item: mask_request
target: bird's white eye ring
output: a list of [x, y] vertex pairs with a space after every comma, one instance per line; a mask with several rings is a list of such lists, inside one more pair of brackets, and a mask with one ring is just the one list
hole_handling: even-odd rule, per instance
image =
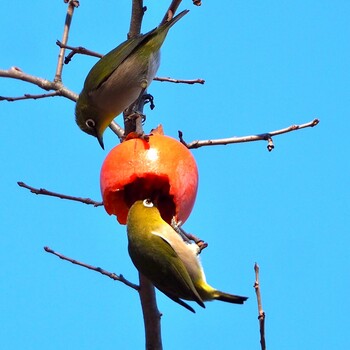
[[149, 199], [145, 199], [143, 202], [143, 205], [146, 207], [150, 207], [150, 208], [154, 206], [153, 202]]
[[85, 123], [88, 128], [93, 129], [95, 128], [95, 124], [96, 125], [94, 120], [92, 119], [87, 119]]

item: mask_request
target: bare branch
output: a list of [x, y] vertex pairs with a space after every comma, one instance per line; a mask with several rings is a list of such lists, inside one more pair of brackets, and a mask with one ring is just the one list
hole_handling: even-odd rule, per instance
[[[143, 315], [145, 332], [146, 350], [162, 350], [161, 330], [160, 321], [161, 316], [157, 306], [156, 300], [155, 289], [151, 282], [139, 272], [139, 281], [140, 285], [139, 294]], [[129, 39], [138, 35], [141, 30], [143, 16], [147, 8], [143, 6], [143, 0], [132, 0], [132, 12], [128, 36]], [[129, 118], [128, 112], [132, 106], [131, 106], [123, 113], [125, 132], [126, 135], [130, 127], [135, 123], [135, 127], [134, 131], [142, 131], [142, 118], [141, 114], [135, 121]], [[138, 110], [142, 113], [145, 101], [143, 98]], [[145, 96], [147, 93], [145, 90], [144, 92]]]
[[172, 0], [171, 4], [170, 4], [168, 9], [166, 13], [161, 22], [161, 24], [163, 24], [168, 21], [172, 19], [174, 16], [178, 8], [181, 3], [182, 0]]
[[199, 79], [188, 80], [176, 79], [168, 77], [156, 77], [155, 76], [154, 81], [167, 82], [176, 83], [191, 84], [189, 85], [198, 84], [204, 84], [205, 82], [205, 80], [198, 78]]
[[[73, 0], [69, 0], [68, 5], [67, 11], [64, 28], [62, 40], [62, 45], [66, 45], [68, 41], [68, 36], [70, 28], [72, 18], [74, 11], [75, 8], [79, 6], [79, 1]], [[58, 57], [58, 60], [54, 82], [62, 82], [62, 77], [63, 63], [65, 51], [65, 47], [61, 47], [60, 50]]]
[[129, 32], [127, 36], [128, 39], [135, 37], [140, 34], [141, 30], [143, 16], [147, 8], [143, 6], [143, 0], [132, 0], [132, 10], [130, 24], [129, 28]]
[[[14, 101], [33, 98], [34, 99], [49, 97], [58, 96], [62, 96], [67, 98], [75, 102], [78, 98], [78, 94], [75, 93], [68, 89], [59, 81], [55, 82], [50, 81], [46, 79], [34, 76], [28, 74], [23, 72], [20, 68], [16, 67], [12, 67], [7, 70], [0, 70], [0, 77], [11, 78], [21, 80], [35, 85], [47, 91], [54, 90], [55, 92], [51, 94], [45, 94], [37, 95], [25, 94], [24, 97], [0, 97], [0, 101]], [[119, 125], [112, 121], [112, 125], [110, 127], [115, 134], [121, 139], [124, 134], [123, 129]]]
[[258, 310], [259, 315], [258, 316], [260, 332], [260, 338], [261, 350], [266, 350], [265, 333], [265, 313], [263, 310], [262, 306], [260, 289], [259, 278], [259, 267], [257, 263], [256, 262], [254, 266], [255, 274], [255, 281], [254, 286], [256, 293], [257, 298]]
[[79, 47], [75, 47], [67, 45], [65, 45], [58, 40], [57, 39], [56, 44], [61, 48], [63, 48], [71, 50], [71, 52], [66, 56], [64, 60], [64, 64], [68, 64], [72, 59], [75, 54], [82, 54], [99, 58], [102, 58], [103, 56], [102, 54], [92, 51], [80, 46]]
[[99, 267], [97, 267], [84, 263], [78, 261], [74, 259], [72, 259], [61, 254], [56, 252], [50, 248], [46, 246], [44, 249], [45, 251], [58, 257], [63, 260], [68, 261], [76, 265], [78, 265], [83, 267], [100, 273], [114, 280], [119, 281], [132, 288], [135, 290], [139, 291], [140, 287], [139, 286], [132, 283], [124, 278], [122, 274], [118, 275], [114, 273], [109, 272]]
[[274, 147], [272, 137], [275, 136], [302, 129], [315, 126], [319, 123], [319, 119], [315, 119], [307, 123], [298, 125], [293, 125], [289, 127], [282, 129], [261, 134], [247, 136], [226, 138], [213, 140], [200, 140], [194, 141], [190, 143], [186, 143], [183, 138], [183, 134], [182, 131], [178, 131], [179, 135], [180, 142], [184, 144], [187, 148], [192, 149], [199, 148], [205, 146], [225, 145], [229, 144], [238, 143], [260, 141], [264, 140], [269, 142], [267, 147], [270, 152]]
[[35, 95], [31, 94], [24, 94], [23, 96], [17, 97], [10, 97], [0, 96], [0, 101], [5, 101], [12, 102], [21, 100], [34, 99], [34, 100], [44, 98], [50, 97], [61, 96], [61, 95], [60, 91], [56, 91], [51, 93], [45, 94], [39, 94]]
[[146, 350], [162, 350], [161, 329], [161, 314], [157, 307], [156, 300], [155, 289], [151, 282], [139, 272], [139, 281], [140, 285], [139, 294], [141, 302], [144, 322], [146, 339]]
[[23, 72], [20, 68], [16, 67], [12, 67], [7, 70], [0, 70], [0, 77], [11, 78], [21, 80], [35, 85], [47, 91], [53, 90], [58, 92], [56, 96], [62, 96], [67, 98], [75, 102], [78, 97], [78, 95], [65, 87], [61, 82], [53, 82], [49, 80], [35, 76], [33, 76]]
[[[174, 16], [178, 8], [182, 1], [183, 0], [172, 0], [171, 4], [170, 4], [168, 9], [166, 13], [161, 22], [161, 24], [162, 24], [172, 19]], [[192, 0], [193, 4], [197, 6], [201, 6], [201, 1], [199, 0]]]
[[32, 193], [39, 195], [45, 195], [55, 197], [59, 197], [57, 198], [63, 199], [81, 202], [82, 203], [90, 205], [93, 205], [94, 207], [103, 206], [103, 202], [99, 202], [92, 200], [89, 198], [84, 198], [71, 196], [58, 193], [50, 191], [47, 190], [42, 188], [38, 189], [30, 186], [26, 184], [23, 182], [17, 182], [17, 184], [21, 187], [28, 189]]
[[124, 137], [124, 129], [118, 124], [114, 121], [112, 121], [109, 126], [109, 127], [118, 137], [121, 143], [123, 141]]

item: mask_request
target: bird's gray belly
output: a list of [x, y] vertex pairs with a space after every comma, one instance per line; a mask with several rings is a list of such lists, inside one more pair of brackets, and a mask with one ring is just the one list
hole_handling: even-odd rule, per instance
[[90, 96], [92, 101], [99, 109], [103, 110], [107, 113], [117, 116], [133, 103], [140, 95], [144, 88], [147, 88], [154, 78], [159, 65], [159, 53], [149, 58], [149, 64], [147, 61], [140, 64], [140, 59], [136, 55], [130, 57], [122, 63], [102, 85], [96, 90], [92, 92]]

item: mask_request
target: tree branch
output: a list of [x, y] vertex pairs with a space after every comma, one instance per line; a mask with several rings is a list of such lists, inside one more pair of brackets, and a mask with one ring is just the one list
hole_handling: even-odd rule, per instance
[[[68, 0], [70, 1], [65, 0], [65, 2], [68, 2], [68, 6], [67, 11], [64, 28], [62, 40], [63, 45], [67, 44], [68, 40], [68, 38], [71, 22], [75, 8], [79, 6], [79, 1], [73, 0]], [[65, 52], [65, 48], [61, 47], [59, 52], [57, 65], [56, 72], [54, 80], [54, 82], [62, 82], [62, 75], [64, 56]]]
[[68, 64], [72, 59], [75, 54], [83, 54], [89, 56], [100, 58], [104, 57], [103, 56], [102, 54], [92, 51], [80, 46], [79, 47], [75, 47], [67, 45], [65, 45], [61, 42], [58, 40], [57, 39], [56, 44], [61, 48], [62, 48], [70, 50], [72, 51], [66, 56], [64, 60], [64, 64]]
[[38, 189], [30, 186], [26, 184], [23, 182], [17, 182], [17, 184], [21, 187], [28, 189], [32, 193], [39, 195], [45, 195], [55, 197], [57, 197], [61, 199], [65, 199], [79, 202], [90, 205], [93, 205], [94, 207], [103, 206], [103, 202], [97, 202], [89, 198], [73, 197], [75, 196], [66, 195], [50, 191], [47, 190], [42, 188]]
[[[183, 0], [172, 0], [171, 4], [170, 4], [168, 9], [166, 13], [161, 22], [161, 24], [162, 24], [172, 19], [176, 12], [178, 8], [182, 1]], [[201, 0], [192, 0], [193, 4], [197, 6], [201, 6]]]
[[98, 272], [114, 280], [119, 281], [139, 292], [144, 319], [146, 338], [146, 349], [153, 350], [162, 350], [161, 329], [160, 321], [161, 319], [161, 315], [157, 307], [155, 295], [155, 289], [151, 282], [139, 273], [140, 287], [125, 279], [122, 275], [118, 275], [105, 270], [76, 260], [59, 253], [46, 246], [43, 250], [73, 264]]
[[120, 142], [121, 142], [125, 139], [124, 138], [125, 133], [123, 128], [113, 120], [110, 124], [109, 127], [118, 137]]
[[205, 82], [205, 80], [199, 78], [199, 79], [186, 80], [170, 78], [171, 77], [156, 77], [155, 76], [154, 81], [166, 82], [175, 83], [177, 84], [180, 83], [193, 85], [194, 84], [204, 84]]
[[267, 147], [270, 152], [274, 147], [272, 137], [275, 136], [286, 133], [306, 128], [315, 126], [319, 123], [319, 119], [315, 119], [307, 123], [298, 125], [293, 125], [289, 127], [282, 129], [261, 134], [239, 137], [235, 137], [227, 138], [212, 140], [198, 140], [188, 143], [184, 141], [182, 131], [178, 131], [180, 142], [184, 144], [187, 148], [192, 149], [199, 148], [205, 146], [225, 145], [229, 144], [238, 143], [260, 141], [264, 140], [269, 142]]
[[114, 280], [119, 281], [130, 287], [135, 290], [139, 291], [139, 289], [140, 289], [138, 285], [132, 283], [124, 278], [122, 274], [118, 275], [114, 273], [109, 272], [99, 267], [96, 267], [76, 260], [65, 256], [61, 254], [56, 252], [50, 248], [46, 246], [44, 249], [45, 251], [58, 257], [63, 260], [68, 261], [76, 265], [82, 266], [83, 267], [100, 273]]
[[35, 94], [37, 95], [31, 94], [25, 94], [22, 96], [16, 97], [12, 97], [0, 96], [0, 101], [4, 101], [13, 102], [21, 100], [35, 99], [33, 100], [44, 98], [52, 97], [61, 96], [60, 92], [59, 91], [55, 91], [55, 92], [44, 94]]
[[[139, 292], [144, 322], [146, 350], [162, 350], [161, 330], [160, 321], [160, 314], [158, 310], [156, 301], [155, 288], [149, 280], [139, 273], [139, 283], [140, 287]], [[132, 11], [128, 36], [129, 39], [140, 34], [143, 16], [146, 9], [143, 5], [143, 0], [132, 0]], [[142, 124], [143, 115], [139, 114], [135, 116], [137, 118], [130, 118], [130, 111], [132, 111], [134, 104], [126, 109], [123, 113], [124, 126], [126, 136], [131, 131], [143, 133]], [[145, 101], [145, 99], [140, 99], [140, 105], [135, 109], [142, 113]], [[144, 95], [145, 97], [148, 91], [144, 91]]]
[[139, 294], [141, 302], [144, 322], [145, 330], [146, 346], [146, 350], [162, 350], [161, 327], [161, 315], [157, 307], [156, 300], [155, 289], [151, 282], [139, 272], [139, 277], [140, 285]]
[[[68, 98], [74, 102], [78, 99], [78, 95], [65, 87], [61, 82], [53, 82], [46, 79], [34, 76], [28, 74], [23, 72], [20, 68], [16, 67], [12, 67], [8, 70], [0, 70], [0, 77], [11, 78], [21, 80], [35, 85], [47, 91], [54, 90], [55, 92], [47, 94], [37, 94], [39, 95], [25, 94], [20, 97], [10, 97], [0, 96], [0, 101], [6, 101], [11, 102], [20, 100], [31, 99], [37, 99], [58, 96], [62, 96]], [[123, 129], [115, 122], [113, 120], [109, 128], [118, 136], [119, 140], [123, 137], [124, 133]]]
[[11, 78], [21, 80], [35, 85], [47, 91], [53, 91], [51, 90], [57, 91], [57, 96], [62, 96], [67, 98], [75, 102], [79, 96], [77, 94], [68, 89], [59, 81], [55, 82], [42, 78], [34, 76], [28, 74], [23, 72], [20, 68], [16, 67], [12, 67], [7, 70], [0, 70], [0, 77]]
[[168, 9], [162, 20], [160, 24], [162, 24], [172, 19], [174, 16], [178, 8], [181, 3], [182, 0], [172, 0], [171, 4], [170, 4]]
[[260, 338], [261, 350], [266, 350], [265, 333], [265, 313], [263, 310], [262, 306], [260, 289], [259, 278], [259, 267], [257, 263], [256, 262], [254, 266], [255, 274], [255, 280], [254, 287], [256, 292], [258, 308], [258, 316], [260, 332]]
[[135, 37], [140, 34], [141, 30], [143, 16], [147, 8], [143, 6], [143, 0], [132, 0], [132, 10], [130, 24], [129, 28], [129, 32], [127, 36], [128, 39]]

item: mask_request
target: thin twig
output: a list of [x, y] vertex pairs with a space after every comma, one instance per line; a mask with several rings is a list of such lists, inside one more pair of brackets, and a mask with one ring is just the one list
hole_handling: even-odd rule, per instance
[[171, 4], [170, 4], [168, 9], [161, 22], [160, 25], [172, 19], [174, 16], [182, 0], [172, 0]]
[[[161, 24], [162, 24], [172, 19], [176, 12], [178, 8], [182, 1], [183, 0], [172, 0], [171, 4], [170, 4], [168, 9], [166, 13], [161, 22]], [[201, 6], [201, 1], [199, 0], [192, 0], [194, 5], [199, 6]]]
[[[74, 9], [79, 6], [79, 1], [73, 0], [69, 0], [68, 5], [67, 11], [64, 28], [62, 39], [62, 45], [66, 45], [68, 41], [68, 37], [72, 18], [73, 17]], [[54, 79], [54, 82], [62, 82], [62, 74], [65, 49], [64, 47], [61, 47], [59, 52], [57, 65], [56, 72]]]
[[0, 70], [0, 77], [10, 78], [15, 79], [21, 80], [35, 85], [47, 91], [58, 91], [57, 95], [65, 97], [75, 102], [78, 97], [78, 95], [65, 87], [63, 85], [61, 82], [55, 82], [42, 78], [35, 76], [33, 76], [23, 72], [20, 68], [16, 67], [12, 67], [7, 70]]
[[204, 84], [205, 82], [205, 80], [199, 78], [197, 79], [188, 80], [176, 79], [168, 77], [156, 77], [155, 76], [154, 81], [167, 82], [174, 83], [191, 84], [189, 85], [198, 84]]
[[125, 279], [122, 274], [118, 275], [110, 272], [103, 269], [99, 267], [97, 267], [84, 263], [80, 262], [76, 260], [65, 256], [61, 254], [56, 252], [50, 248], [46, 246], [44, 249], [45, 251], [58, 257], [63, 260], [68, 261], [76, 265], [82, 266], [83, 267], [100, 273], [114, 280], [119, 281], [132, 288], [138, 291], [139, 291], [139, 286]]
[[178, 131], [180, 142], [184, 144], [187, 148], [192, 149], [199, 148], [205, 146], [225, 145], [229, 144], [238, 143], [258, 141], [264, 140], [269, 142], [267, 147], [270, 152], [274, 147], [273, 141], [271, 137], [286, 133], [306, 128], [315, 126], [319, 123], [319, 119], [315, 119], [307, 123], [298, 125], [293, 125], [289, 127], [282, 129], [261, 134], [240, 137], [222, 138], [224, 139], [194, 141], [190, 143], [185, 142], [183, 138], [183, 133], [180, 131]]
[[256, 262], [254, 266], [255, 274], [255, 280], [254, 287], [256, 292], [258, 308], [258, 315], [260, 334], [260, 338], [261, 350], [266, 350], [265, 333], [265, 313], [263, 310], [262, 305], [260, 288], [259, 275], [259, 267], [257, 263]]
[[23, 96], [15, 97], [10, 97], [0, 96], [0, 101], [5, 101], [12, 102], [21, 100], [34, 99], [34, 100], [44, 98], [52, 97], [61, 96], [61, 95], [60, 91], [56, 91], [51, 93], [45, 94], [35, 94], [37, 95], [29, 94], [24, 94]]
[[[11, 78], [21, 80], [35, 85], [43, 89], [48, 91], [52, 90], [56, 92], [49, 94], [35, 95], [25, 94], [24, 97], [0, 97], [0, 101], [14, 101], [32, 98], [40, 98], [58, 96], [62, 96], [68, 98], [74, 102], [78, 99], [78, 95], [65, 87], [61, 82], [53, 82], [49, 80], [35, 76], [33, 76], [23, 72], [20, 68], [16, 67], [12, 67], [7, 70], [0, 70], [0, 77]], [[123, 129], [118, 125], [114, 122], [110, 129], [120, 138], [123, 136]]]
[[58, 40], [57, 39], [56, 43], [60, 48], [64, 48], [72, 51], [66, 56], [64, 60], [64, 64], [68, 64], [71, 60], [75, 54], [83, 54], [89, 56], [100, 58], [104, 57], [103, 56], [103, 55], [97, 52], [92, 51], [80, 46], [79, 47], [75, 47], [67, 45], [65, 45], [61, 42]]
[[39, 195], [45, 195], [55, 197], [59, 197], [57, 198], [63, 199], [81, 202], [82, 203], [90, 205], [93, 205], [94, 207], [103, 206], [103, 202], [99, 202], [92, 200], [89, 198], [84, 198], [67, 195], [62, 194], [50, 191], [47, 190], [42, 188], [38, 189], [30, 186], [26, 184], [23, 182], [17, 182], [17, 184], [21, 187], [28, 189], [32, 193]]

